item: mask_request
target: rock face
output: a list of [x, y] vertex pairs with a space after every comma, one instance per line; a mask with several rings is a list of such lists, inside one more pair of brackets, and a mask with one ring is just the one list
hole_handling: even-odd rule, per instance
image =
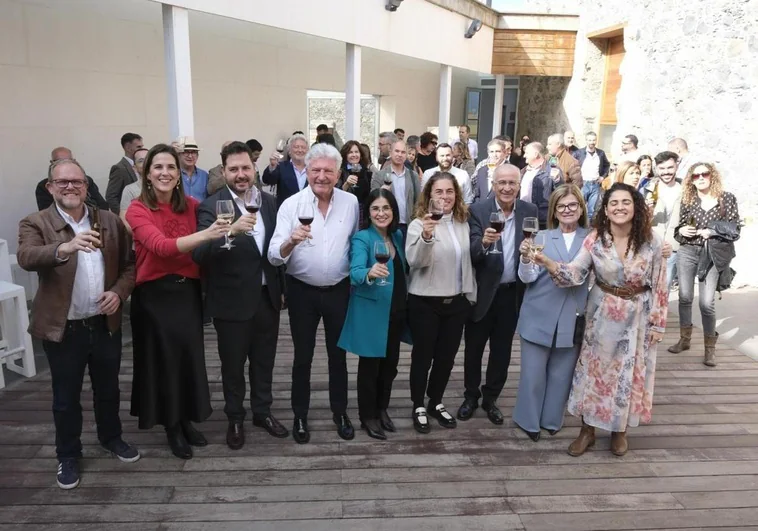
[[[758, 269], [754, 265], [758, 256], [758, 179], [754, 176], [756, 151], [753, 140], [758, 132], [758, 0], [696, 0], [689, 2], [673, 0], [524, 0], [525, 10], [538, 13], [572, 13], [580, 15], [574, 70], [570, 83], [560, 78], [523, 78], [519, 109], [519, 134], [533, 128], [545, 139], [544, 129], [563, 130], [567, 119], [581, 145], [585, 129], [598, 130], [604, 64], [600, 42], [588, 41], [585, 34], [624, 22], [625, 57], [620, 69], [622, 81], [617, 100], [618, 125], [613, 137], [613, 151], [618, 151], [623, 135], [634, 134], [639, 137], [641, 150], [652, 155], [666, 148], [669, 140], [675, 137], [684, 137], [697, 158], [715, 163], [723, 175], [726, 188], [738, 196], [741, 216], [749, 218], [737, 250], [738, 284], [758, 285]], [[542, 94], [563, 94], [561, 103], [544, 103]]]

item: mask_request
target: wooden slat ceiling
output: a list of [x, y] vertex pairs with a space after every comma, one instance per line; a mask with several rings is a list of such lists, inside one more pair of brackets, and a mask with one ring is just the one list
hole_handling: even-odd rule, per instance
[[492, 74], [544, 76], [571, 77], [573, 72], [574, 56], [576, 33], [571, 31], [535, 30], [495, 30], [494, 39], [492, 69]]

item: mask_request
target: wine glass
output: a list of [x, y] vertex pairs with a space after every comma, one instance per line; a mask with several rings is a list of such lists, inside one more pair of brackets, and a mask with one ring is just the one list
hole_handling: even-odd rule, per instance
[[522, 227], [524, 239], [531, 239], [539, 230], [539, 225], [538, 218], [532, 217], [525, 217], [523, 220]]
[[[428, 210], [432, 220], [438, 221], [441, 220], [444, 214], [443, 199], [431, 199], [429, 204], [429, 208]], [[434, 236], [436, 240], [436, 228]]]
[[[382, 240], [381, 242], [377, 241], [374, 245], [374, 256], [378, 263], [385, 264], [389, 263], [390, 257], [390, 250], [388, 244]], [[391, 283], [386, 280], [386, 278], [382, 277], [377, 280], [376, 284], [380, 286], [390, 285]]]
[[[253, 185], [245, 191], [243, 199], [245, 208], [249, 214], [257, 214], [261, 208], [262, 200], [262, 192], [255, 186]], [[254, 226], [250, 233], [253, 234], [258, 234], [258, 232]]]
[[284, 157], [283, 156], [284, 151], [287, 144], [286, 140], [282, 139], [280, 139], [277, 143], [275, 148], [277, 153], [278, 153], [278, 157], [280, 160]]
[[[298, 204], [297, 213], [298, 219], [301, 224], [305, 226], [310, 226], [314, 219], [314, 208], [312, 203], [308, 202], [302, 202]], [[312, 247], [315, 245], [310, 241], [310, 237], [305, 241], [304, 245], [308, 247]]]
[[[489, 218], [490, 228], [494, 229], [500, 236], [505, 227], [505, 217], [502, 211], [496, 211], [491, 213]], [[497, 246], [497, 242], [495, 242], [488, 254], [502, 254], [502, 251], [498, 250]]]
[[[355, 164], [348, 163], [347, 168], [349, 175], [355, 175], [357, 179], [362, 171], [362, 167], [359, 163]], [[357, 183], [350, 186], [349, 191], [357, 195], [358, 191], [358, 184]]]
[[534, 234], [531, 244], [531, 248], [532, 262], [534, 262], [534, 257], [537, 253], [541, 253], [544, 249], [546, 241], [546, 231], [539, 231]]
[[[235, 210], [233, 200], [220, 200], [216, 202], [216, 211], [218, 220], [231, 224], [233, 222], [235, 215]], [[220, 247], [229, 250], [235, 246], [232, 243], [232, 239], [227, 232], [225, 235], [225, 244]]]
[[384, 185], [391, 186], [392, 186], [393, 182], [392, 174], [390, 173], [389, 173], [384, 176]]

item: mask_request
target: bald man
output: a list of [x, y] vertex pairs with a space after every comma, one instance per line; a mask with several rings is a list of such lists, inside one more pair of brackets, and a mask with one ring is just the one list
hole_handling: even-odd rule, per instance
[[[54, 203], [53, 197], [47, 189], [48, 178], [46, 177], [37, 184], [35, 192], [36, 200], [39, 212], [48, 208]], [[96, 206], [104, 210], [109, 210], [109, 206], [107, 202], [101, 195], [97, 186], [91, 177], [87, 176], [88, 184], [87, 195], [85, 203]], [[57, 160], [68, 159], [75, 159], [70, 149], [61, 146], [54, 149], [51, 153], [50, 165]]]
[[569, 153], [573, 156], [576, 151], [580, 150], [576, 144], [576, 136], [574, 132], [569, 130], [564, 133], [564, 143]]
[[686, 176], [691, 166], [697, 162], [689, 151], [687, 142], [682, 138], [675, 138], [668, 143], [668, 150], [678, 155], [679, 156], [676, 174], [676, 179], [678, 182], [682, 182]]

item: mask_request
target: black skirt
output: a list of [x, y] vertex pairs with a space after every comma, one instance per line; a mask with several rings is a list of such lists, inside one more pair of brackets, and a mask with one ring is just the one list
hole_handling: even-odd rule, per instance
[[210, 394], [205, 363], [200, 281], [172, 275], [138, 285], [132, 293], [131, 313], [134, 372], [131, 399], [131, 415], [139, 417], [139, 429], [148, 429], [158, 424], [167, 427], [173, 426], [182, 421], [205, 421], [211, 414]]

